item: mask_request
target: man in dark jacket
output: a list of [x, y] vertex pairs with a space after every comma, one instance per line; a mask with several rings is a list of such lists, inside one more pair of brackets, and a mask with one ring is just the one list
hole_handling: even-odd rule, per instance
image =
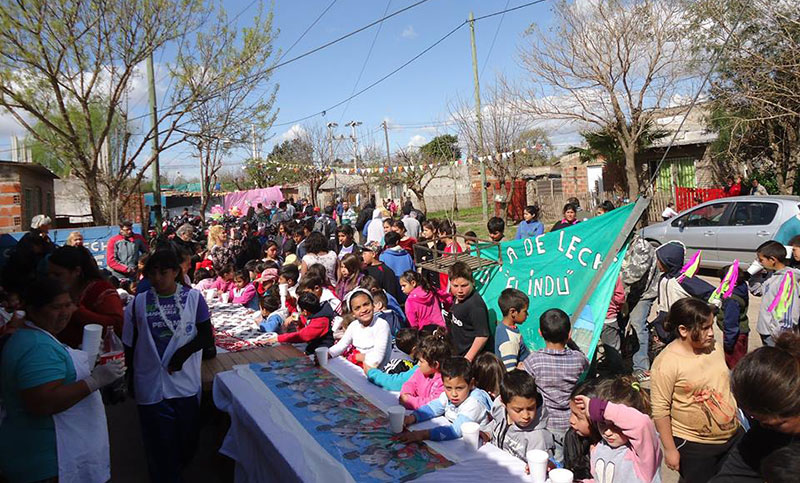
[[140, 255], [147, 252], [147, 243], [142, 235], [134, 233], [132, 227], [132, 222], [128, 221], [123, 221], [120, 225], [120, 232], [108, 241], [107, 252], [107, 264], [113, 275], [118, 279], [129, 279], [136, 275], [137, 263]]
[[358, 234], [362, 243], [366, 242], [365, 241], [365, 237], [363, 235], [363, 230], [365, 225], [372, 219], [374, 206], [367, 202], [362, 207], [357, 217], [355, 227]]

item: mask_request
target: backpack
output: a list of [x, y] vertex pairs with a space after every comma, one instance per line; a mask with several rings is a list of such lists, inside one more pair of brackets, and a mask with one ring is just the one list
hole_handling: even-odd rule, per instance
[[313, 230], [322, 233], [328, 240], [334, 235], [336, 227], [335, 226], [335, 222], [330, 218], [326, 216], [322, 216], [316, 220]]

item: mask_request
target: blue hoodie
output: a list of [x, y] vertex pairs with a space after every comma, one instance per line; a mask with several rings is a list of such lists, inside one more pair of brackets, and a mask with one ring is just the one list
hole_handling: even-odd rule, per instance
[[394, 247], [389, 249], [384, 250], [379, 257], [380, 261], [390, 267], [399, 280], [403, 273], [409, 270], [415, 270], [415, 268], [413, 260], [406, 250], [399, 247]]
[[515, 239], [517, 240], [534, 237], [540, 235], [544, 233], [544, 226], [541, 222], [537, 220], [533, 220], [529, 222], [524, 220], [519, 223]]

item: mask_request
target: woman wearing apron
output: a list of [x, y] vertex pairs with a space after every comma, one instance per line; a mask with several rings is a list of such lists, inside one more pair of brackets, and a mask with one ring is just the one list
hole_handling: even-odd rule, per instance
[[61, 344], [55, 337], [68, 323], [75, 307], [69, 294], [56, 279], [44, 279], [32, 283], [25, 292], [27, 318], [24, 327], [13, 334], [3, 348], [0, 366], [4, 415], [0, 428], [0, 467], [4, 476], [14, 483], [48, 480], [63, 482], [104, 482], [110, 479], [109, 445], [105, 411], [98, 389], [124, 376], [124, 364], [120, 361], [98, 366], [88, 360], [88, 354]]
[[208, 306], [198, 291], [178, 283], [182, 278], [179, 260], [172, 250], [159, 250], [148, 259], [144, 272], [153, 286], [146, 292], [138, 294], [135, 300], [126, 307], [123, 329], [123, 342], [126, 347], [126, 358], [132, 362], [134, 396], [138, 405], [140, 420], [150, 476], [153, 482], [178, 482], [183, 468], [190, 462], [196, 446], [199, 430], [199, 399], [201, 388], [201, 367], [202, 349], [212, 348], [214, 344]]

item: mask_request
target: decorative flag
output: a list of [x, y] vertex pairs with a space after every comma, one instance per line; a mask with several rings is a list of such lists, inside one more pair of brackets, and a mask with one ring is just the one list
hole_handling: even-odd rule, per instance
[[702, 250], [698, 250], [692, 257], [687, 264], [683, 266], [681, 270], [681, 274], [678, 278], [678, 282], [680, 283], [687, 277], [693, 277], [697, 271], [700, 265], [701, 260], [701, 256]]
[[737, 258], [729, 268], [726, 274], [719, 285], [714, 291], [709, 298], [709, 303], [714, 304], [719, 301], [729, 298], [732, 294], [733, 290], [737, 283], [739, 267], [739, 262]]
[[794, 324], [791, 318], [791, 310], [796, 289], [794, 273], [789, 270], [784, 276], [780, 284], [777, 294], [767, 309], [768, 313], [771, 313], [774, 320], [781, 322], [782, 329], [791, 329]]

